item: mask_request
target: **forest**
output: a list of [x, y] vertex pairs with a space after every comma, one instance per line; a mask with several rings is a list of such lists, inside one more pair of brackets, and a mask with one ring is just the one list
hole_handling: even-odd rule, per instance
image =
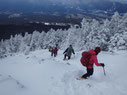
[[11, 54], [21, 52], [25, 54], [27, 54], [31, 51], [33, 51], [41, 49], [46, 49], [50, 46], [55, 46], [53, 45], [58, 44], [60, 49], [64, 49], [70, 45], [71, 44], [74, 48], [76, 51], [83, 50], [88, 50], [97, 46], [99, 46], [101, 47], [103, 51], [108, 51], [123, 50], [127, 50], [127, 14], [125, 14], [122, 16], [121, 17], [117, 11], [112, 17], [110, 20], [107, 19], [102, 22], [104, 23], [98, 23], [100, 22], [94, 19], [92, 21], [88, 21], [88, 20], [84, 18], [81, 23], [81, 27], [73, 26], [72, 26], [68, 29], [63, 29], [65, 30], [60, 29], [54, 30], [55, 29], [50, 29], [47, 33], [42, 31], [42, 32], [35, 31], [31, 34], [30, 34], [26, 32], [23, 37], [21, 34], [11, 36], [11, 38], [6, 40], [1, 40], [0, 45], [0, 57], [2, 58]]

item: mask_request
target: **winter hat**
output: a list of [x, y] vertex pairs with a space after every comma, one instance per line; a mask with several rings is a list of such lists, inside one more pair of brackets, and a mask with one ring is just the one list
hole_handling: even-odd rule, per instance
[[72, 47], [72, 45], [69, 46]]
[[96, 47], [95, 50], [95, 52], [99, 53], [101, 50], [101, 48], [100, 47]]

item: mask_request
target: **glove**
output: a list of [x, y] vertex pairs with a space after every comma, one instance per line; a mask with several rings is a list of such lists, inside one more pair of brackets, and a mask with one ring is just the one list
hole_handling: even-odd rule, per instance
[[105, 66], [104, 63], [100, 63], [103, 68]]

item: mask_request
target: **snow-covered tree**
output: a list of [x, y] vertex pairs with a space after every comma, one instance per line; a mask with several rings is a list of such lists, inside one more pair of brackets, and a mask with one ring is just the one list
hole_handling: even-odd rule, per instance
[[39, 45], [39, 38], [38, 40], [40, 33], [38, 31], [34, 31], [31, 38], [30, 47], [30, 51], [34, 51], [34, 50], [38, 49]]
[[108, 51], [106, 50], [120, 50], [122, 49], [127, 50], [127, 14], [125, 14], [122, 16], [121, 17], [117, 11], [112, 17], [110, 20], [107, 19], [102, 22], [104, 23], [101, 23], [98, 21], [94, 19], [92, 20], [88, 20], [85, 18], [83, 19], [81, 23], [81, 27], [71, 26], [68, 30], [64, 30], [60, 29], [56, 30], [53, 29], [49, 30], [46, 34], [43, 30], [41, 33], [37, 31], [35, 31], [31, 34], [25, 33], [24, 37], [20, 34], [13, 36], [10, 37], [10, 39], [3, 41], [5, 40], [1, 40], [0, 43], [0, 57], [2, 57], [10, 53], [25, 52], [23, 53], [27, 54], [31, 51], [33, 51], [39, 49], [45, 49], [49, 47], [50, 46], [55, 46], [55, 44], [58, 44], [61, 49], [65, 49], [66, 48], [71, 44], [74, 48], [76, 50], [87, 50], [97, 47], [95, 46], [99, 46], [103, 49], [102, 50]]

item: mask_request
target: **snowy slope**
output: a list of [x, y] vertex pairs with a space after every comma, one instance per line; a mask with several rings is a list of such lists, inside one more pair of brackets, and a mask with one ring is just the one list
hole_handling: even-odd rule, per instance
[[16, 54], [15, 56], [11, 56], [3, 59], [0, 59], [0, 95], [127, 95], [127, 89], [126, 91], [127, 85], [127, 78], [126, 73], [127, 75], [127, 68], [126, 70], [127, 64], [127, 51], [121, 51], [114, 53], [101, 52], [98, 56], [99, 62], [103, 62], [106, 66], [105, 65], [106, 76], [104, 76], [103, 69], [102, 67], [96, 67], [95, 65], [94, 71], [94, 75], [87, 80], [76, 80], [76, 78], [80, 76], [86, 72], [85, 67], [83, 67], [80, 63], [81, 52], [76, 52], [75, 56], [73, 55], [71, 60], [67, 61], [63, 61], [63, 52], [64, 51], [60, 50], [57, 57], [55, 58], [51, 57], [49, 52], [47, 51], [49, 50], [37, 50], [39, 51], [32, 52], [28, 55], [20, 54]]

